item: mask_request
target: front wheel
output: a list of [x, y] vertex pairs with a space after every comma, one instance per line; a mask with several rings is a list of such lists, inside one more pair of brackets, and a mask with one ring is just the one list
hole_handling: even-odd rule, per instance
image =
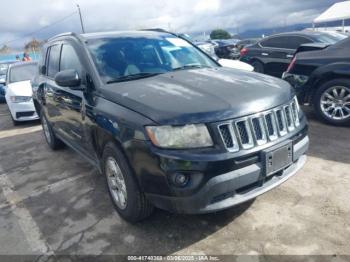
[[124, 155], [120, 150], [113, 142], [109, 142], [105, 147], [102, 160], [103, 168], [103, 172], [106, 178], [106, 182], [110, 197], [117, 211], [122, 218], [130, 222], [136, 222], [146, 218], [152, 213], [153, 207], [146, 198], [139, 186], [134, 175], [132, 170], [129, 166], [128, 162]]
[[334, 125], [346, 125], [350, 124], [350, 79], [337, 79], [324, 83], [316, 92], [314, 98], [314, 108], [319, 118], [327, 123]]
[[51, 126], [44, 114], [42, 111], [40, 115], [41, 117], [41, 121], [44, 135], [47, 142], [47, 143], [52, 150], [57, 150], [63, 147], [64, 147], [64, 143], [59, 139], [55, 135]]

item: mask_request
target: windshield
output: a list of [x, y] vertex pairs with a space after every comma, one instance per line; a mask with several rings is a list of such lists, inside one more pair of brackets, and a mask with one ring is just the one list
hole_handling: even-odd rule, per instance
[[7, 70], [9, 65], [6, 63], [2, 63], [4, 64], [0, 64], [0, 77], [2, 75], [6, 75], [7, 74]]
[[334, 32], [335, 33], [330, 32], [328, 33], [320, 34], [316, 36], [319, 42], [324, 43], [330, 44], [334, 44], [348, 37], [345, 37], [347, 36]]
[[23, 81], [30, 80], [35, 76], [37, 70], [37, 65], [35, 64], [27, 64], [29, 65], [24, 65], [12, 67], [10, 70], [9, 81], [11, 83]]
[[183, 39], [168, 35], [154, 38], [144, 37], [126, 37], [95, 39], [89, 40], [87, 44], [94, 61], [103, 81], [107, 83], [111, 82], [132, 80], [143, 77], [147, 77], [176, 70], [184, 70], [193, 68], [212, 67], [217, 67], [217, 64], [200, 51]]

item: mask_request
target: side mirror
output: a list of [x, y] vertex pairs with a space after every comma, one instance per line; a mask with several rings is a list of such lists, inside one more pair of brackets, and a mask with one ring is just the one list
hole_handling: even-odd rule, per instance
[[56, 74], [55, 79], [56, 84], [63, 87], [68, 87], [73, 90], [80, 90], [84, 89], [81, 86], [81, 80], [77, 71], [72, 69], [68, 70], [65, 70], [60, 72]]

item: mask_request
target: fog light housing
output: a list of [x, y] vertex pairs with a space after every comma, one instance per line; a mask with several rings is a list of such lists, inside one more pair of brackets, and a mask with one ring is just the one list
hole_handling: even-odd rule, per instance
[[186, 186], [187, 185], [189, 180], [189, 176], [187, 174], [179, 173], [174, 173], [172, 177], [172, 182], [173, 182], [175, 186], [182, 187]]

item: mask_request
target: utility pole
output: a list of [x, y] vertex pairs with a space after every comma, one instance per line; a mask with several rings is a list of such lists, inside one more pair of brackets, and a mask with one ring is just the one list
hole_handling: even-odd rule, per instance
[[86, 33], [85, 32], [83, 21], [81, 12], [79, 4], [77, 4], [78, 11], [79, 13], [80, 21], [81, 25], [82, 33]]

